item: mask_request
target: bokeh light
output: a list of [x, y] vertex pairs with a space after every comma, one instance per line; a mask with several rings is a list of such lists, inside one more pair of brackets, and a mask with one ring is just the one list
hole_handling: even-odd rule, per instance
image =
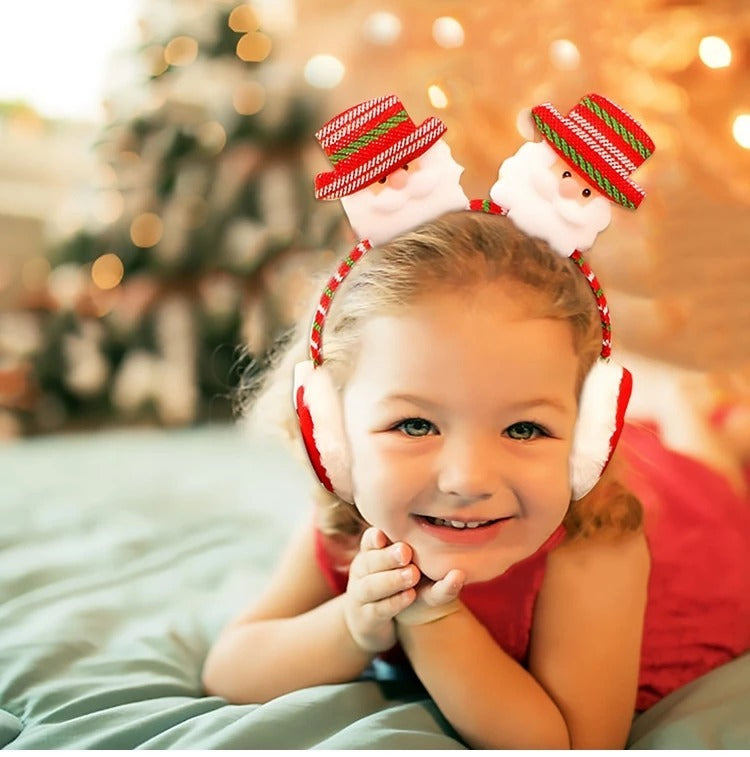
[[107, 290], [112, 289], [120, 284], [124, 274], [124, 267], [120, 258], [114, 253], [105, 253], [96, 259], [92, 265], [91, 272], [91, 277], [95, 285], [102, 290]]
[[447, 95], [443, 89], [438, 84], [433, 84], [428, 87], [428, 97], [433, 107], [443, 109], [447, 107], [449, 103]]
[[271, 37], [261, 32], [253, 31], [243, 35], [238, 42], [236, 48], [236, 53], [241, 60], [248, 62], [260, 62], [266, 59], [270, 53], [272, 45]]
[[150, 212], [146, 212], [136, 216], [132, 222], [130, 229], [131, 240], [136, 247], [147, 248], [155, 246], [161, 239], [163, 232], [163, 222], [159, 216]]
[[175, 66], [183, 66], [188, 65], [196, 59], [198, 52], [198, 44], [196, 40], [188, 36], [178, 36], [171, 40], [166, 46], [164, 50], [164, 59], [167, 64]]
[[432, 29], [433, 38], [438, 45], [445, 48], [456, 48], [463, 45], [465, 36], [463, 27], [457, 19], [447, 16], [436, 18], [433, 24]]
[[345, 73], [345, 66], [339, 59], [331, 55], [323, 54], [319, 54], [314, 56], [308, 60], [304, 68], [304, 76], [306, 81], [312, 86], [323, 89], [337, 87], [341, 82]]
[[250, 32], [259, 29], [259, 22], [254, 12], [250, 6], [246, 4], [241, 4], [234, 8], [230, 14], [228, 20], [228, 25], [233, 31], [240, 32]]
[[699, 56], [702, 62], [707, 66], [711, 68], [724, 68], [730, 65], [732, 58], [732, 51], [730, 46], [723, 38], [716, 36], [707, 36], [702, 38], [699, 44]]
[[197, 130], [197, 136], [200, 143], [204, 150], [211, 154], [219, 154], [226, 144], [227, 138], [227, 134], [225, 128], [217, 121], [210, 121], [201, 125]]
[[735, 141], [742, 147], [746, 149], [750, 149], [750, 113], [744, 113], [737, 116], [734, 121], [732, 131]]
[[575, 70], [580, 65], [581, 55], [579, 50], [575, 43], [568, 39], [557, 39], [552, 42], [549, 47], [549, 56], [551, 61], [556, 68], [564, 71]]
[[374, 44], [383, 45], [392, 45], [397, 41], [401, 33], [402, 27], [400, 19], [392, 13], [383, 11], [370, 14], [365, 20], [363, 31], [366, 39]]

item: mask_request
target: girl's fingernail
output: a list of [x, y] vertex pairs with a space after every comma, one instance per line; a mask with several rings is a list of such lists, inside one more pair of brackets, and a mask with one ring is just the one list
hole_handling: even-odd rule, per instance
[[404, 580], [413, 581], [414, 577], [413, 571], [411, 567], [407, 567], [400, 571], [400, 575]]

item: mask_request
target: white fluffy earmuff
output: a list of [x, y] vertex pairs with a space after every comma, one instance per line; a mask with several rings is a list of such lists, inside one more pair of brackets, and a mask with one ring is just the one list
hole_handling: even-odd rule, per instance
[[294, 404], [304, 445], [313, 468], [323, 486], [346, 502], [353, 503], [353, 498], [350, 455], [344, 425], [341, 401], [330, 373], [324, 365], [315, 367], [312, 360], [296, 363], [294, 371]]
[[574, 429], [573, 444], [569, 461], [572, 492], [572, 499], [577, 500], [586, 495], [598, 481], [612, 456], [623, 427], [625, 413], [632, 389], [632, 377], [628, 370], [608, 359], [598, 358], [586, 377], [581, 392], [577, 419]]

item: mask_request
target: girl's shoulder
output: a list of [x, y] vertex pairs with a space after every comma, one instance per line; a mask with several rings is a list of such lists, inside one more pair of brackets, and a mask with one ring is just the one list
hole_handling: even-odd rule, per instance
[[650, 554], [644, 530], [640, 528], [632, 531], [614, 533], [602, 532], [587, 536], [571, 536], [563, 539], [548, 553], [545, 584], [551, 581], [564, 586], [573, 581], [577, 587], [601, 583], [611, 585], [615, 583], [629, 583], [633, 580], [646, 585], [650, 564]]

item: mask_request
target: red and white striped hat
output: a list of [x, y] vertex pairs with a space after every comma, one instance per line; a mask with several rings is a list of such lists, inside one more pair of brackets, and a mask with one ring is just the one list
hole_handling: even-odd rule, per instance
[[428, 117], [418, 128], [409, 116], [400, 100], [394, 94], [368, 100], [350, 108], [333, 118], [316, 133], [316, 137], [334, 167], [332, 171], [319, 173], [315, 179], [315, 195], [317, 199], [336, 199], [353, 193], [377, 181], [398, 167], [415, 159], [435, 143], [446, 130], [445, 124], [436, 117]]
[[630, 175], [654, 152], [654, 143], [638, 122], [623, 109], [605, 97], [597, 94], [590, 94], [583, 97], [566, 118], [548, 102], [532, 108], [532, 115], [541, 134], [554, 150], [585, 180], [611, 200], [629, 209], [636, 209], [646, 193], [630, 179]]

